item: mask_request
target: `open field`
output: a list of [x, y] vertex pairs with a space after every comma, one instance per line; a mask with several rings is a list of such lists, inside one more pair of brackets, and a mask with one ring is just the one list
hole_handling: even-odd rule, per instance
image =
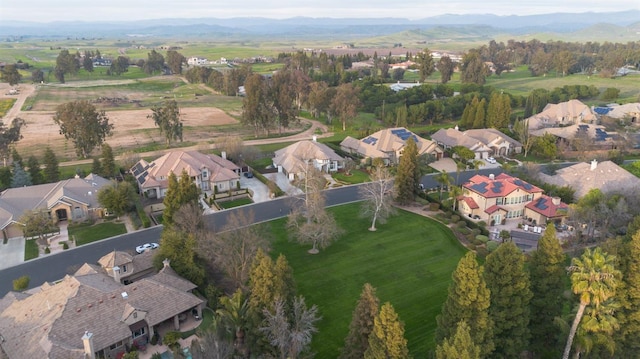
[[367, 230], [370, 224], [368, 218], [359, 218], [360, 204], [352, 204], [332, 208], [331, 210], [345, 232], [338, 241], [316, 255], [310, 255], [305, 251], [310, 248], [288, 241], [283, 219], [271, 224], [276, 237], [273, 246], [272, 256], [284, 253], [293, 269], [299, 294], [304, 296], [308, 305], [317, 304], [322, 318], [318, 325], [319, 333], [315, 335], [312, 347], [318, 358], [336, 358], [347, 334], [351, 316], [364, 284], [368, 282], [377, 288], [377, 293], [382, 303], [390, 301], [405, 324], [405, 331], [411, 353], [416, 358], [427, 357], [427, 352], [435, 347], [433, 335], [436, 327], [435, 317], [440, 313], [442, 304], [446, 297], [451, 274], [465, 250], [458, 242], [448, 228], [435, 221], [403, 211], [373, 232]]

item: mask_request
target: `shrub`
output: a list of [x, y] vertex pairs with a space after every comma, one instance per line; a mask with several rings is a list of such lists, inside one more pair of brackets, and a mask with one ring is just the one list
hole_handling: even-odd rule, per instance
[[475, 228], [471, 231], [474, 235], [475, 236], [476, 236], [480, 234], [481, 234], [481, 230], [479, 228]]
[[468, 228], [464, 227], [457, 229], [458, 233], [460, 233], [466, 235], [470, 234], [470, 230]]
[[440, 207], [440, 204], [433, 202], [429, 204], [429, 207], [431, 211], [438, 211]]
[[[158, 335], [156, 332], [152, 338], [151, 337], [150, 344], [152, 345], [156, 345], [158, 342]], [[152, 357], [153, 359], [153, 356]]]
[[486, 244], [488, 252], [493, 252], [499, 245], [500, 244], [494, 241], [491, 241]]
[[63, 240], [62, 245], [63, 250], [65, 250], [69, 249], [69, 246], [65, 240], [64, 242]]
[[476, 245], [474, 244], [469, 244], [468, 247], [470, 250], [476, 250]]
[[49, 247], [47, 246], [44, 251], [45, 254], [50, 254], [51, 251]]
[[30, 277], [26, 275], [24, 275], [14, 280], [13, 281], [13, 290], [16, 291], [22, 291], [27, 289], [30, 281]]
[[454, 222], [458, 222], [460, 220], [460, 216], [456, 215], [452, 215], [451, 219], [453, 223]]
[[[456, 225], [459, 228], [466, 228], [467, 224], [466, 222], [467, 221], [461, 220], [457, 222]], [[453, 221], [453, 216], [452, 218], [452, 223]]]
[[163, 339], [163, 344], [168, 346], [169, 347], [173, 347], [179, 344], [178, 340], [181, 339], [181, 333], [176, 331], [173, 331], [166, 333]]
[[483, 243], [487, 243], [489, 239], [487, 236], [483, 235], [478, 235], [474, 238], [479, 241]]
[[480, 246], [476, 248], [476, 252], [477, 256], [483, 258], [487, 256], [489, 252], [488, 252], [486, 248], [482, 246]]
[[418, 197], [415, 198], [415, 201], [420, 204], [422, 205], [426, 205], [429, 204], [429, 201], [425, 199], [418, 196]]

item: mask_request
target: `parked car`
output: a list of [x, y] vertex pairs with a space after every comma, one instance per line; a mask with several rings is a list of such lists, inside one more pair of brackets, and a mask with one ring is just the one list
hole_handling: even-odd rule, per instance
[[157, 243], [145, 243], [145, 244], [138, 246], [135, 249], [138, 254], [140, 254], [144, 252], [148, 249], [155, 249], [159, 247], [159, 244]]
[[254, 177], [253, 173], [249, 171], [250, 172], [245, 172], [244, 175], [246, 178], [252, 178]]
[[496, 164], [497, 162], [494, 157], [490, 157], [486, 159], [487, 162], [491, 164]]

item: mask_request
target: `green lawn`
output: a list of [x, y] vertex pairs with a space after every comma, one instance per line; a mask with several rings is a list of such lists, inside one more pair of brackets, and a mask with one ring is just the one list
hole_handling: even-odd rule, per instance
[[123, 223], [106, 222], [94, 225], [86, 224], [72, 225], [68, 226], [69, 238], [75, 238], [77, 246], [84, 245], [96, 241], [107, 238], [126, 233], [126, 229]]
[[36, 240], [32, 240], [25, 240], [25, 248], [24, 259], [25, 261], [36, 258], [39, 256], [39, 250], [38, 245]]
[[425, 357], [435, 346], [433, 337], [436, 326], [435, 316], [440, 313], [442, 304], [446, 297], [451, 274], [465, 250], [457, 241], [448, 228], [432, 220], [402, 210], [375, 232], [368, 232], [369, 218], [359, 218], [356, 214], [360, 212], [360, 204], [351, 204], [330, 209], [345, 232], [341, 239], [317, 255], [307, 254], [308, 246], [301, 246], [288, 240], [283, 220], [271, 222], [275, 236], [272, 255], [285, 254], [293, 269], [299, 294], [304, 296], [308, 305], [317, 304], [322, 318], [318, 325], [319, 332], [315, 336], [311, 347], [317, 354], [316, 358], [336, 358], [346, 336], [352, 313], [364, 283], [368, 282], [377, 288], [377, 293], [382, 303], [390, 301], [405, 324], [405, 334], [413, 357]]
[[11, 109], [16, 101], [16, 99], [14, 98], [10, 98], [8, 99], [0, 99], [0, 117], [4, 117], [7, 112]]
[[332, 175], [334, 179], [351, 184], [363, 183], [370, 180], [369, 175], [365, 171], [359, 170], [352, 170], [351, 175], [347, 176], [344, 172], [337, 172]]
[[251, 204], [254, 202], [249, 198], [242, 198], [234, 200], [221, 202], [222, 201], [218, 201], [217, 203], [221, 208], [226, 209], [237, 207], [249, 204]]

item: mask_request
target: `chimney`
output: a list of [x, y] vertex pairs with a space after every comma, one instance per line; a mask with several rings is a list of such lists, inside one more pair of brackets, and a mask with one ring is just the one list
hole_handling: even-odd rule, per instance
[[114, 266], [112, 270], [113, 270], [113, 276], [114, 280], [118, 283], [120, 283], [120, 273], [121, 275], [120, 268], [118, 266]]
[[221, 151], [221, 156], [223, 159], [227, 159], [227, 156], [226, 151]]
[[559, 197], [552, 197], [552, 203], [557, 206], [560, 205], [561, 202], [561, 198]]
[[454, 128], [456, 131], [459, 131], [459, 128], [457, 124]]
[[163, 263], [163, 268], [171, 267], [170, 266], [170, 260], [167, 258], [165, 258], [162, 263]]
[[590, 170], [592, 171], [596, 169], [598, 163], [596, 159], [592, 160], [591, 163]]
[[84, 346], [85, 358], [90, 359], [94, 359], [96, 358], [94, 350], [93, 335], [94, 334], [87, 331], [86, 330], [82, 338], [83, 344]]
[[494, 174], [489, 174], [489, 178], [490, 180], [494, 180], [495, 178]]
[[312, 138], [313, 142], [317, 142], [317, 136], [315, 135], [314, 134]]

